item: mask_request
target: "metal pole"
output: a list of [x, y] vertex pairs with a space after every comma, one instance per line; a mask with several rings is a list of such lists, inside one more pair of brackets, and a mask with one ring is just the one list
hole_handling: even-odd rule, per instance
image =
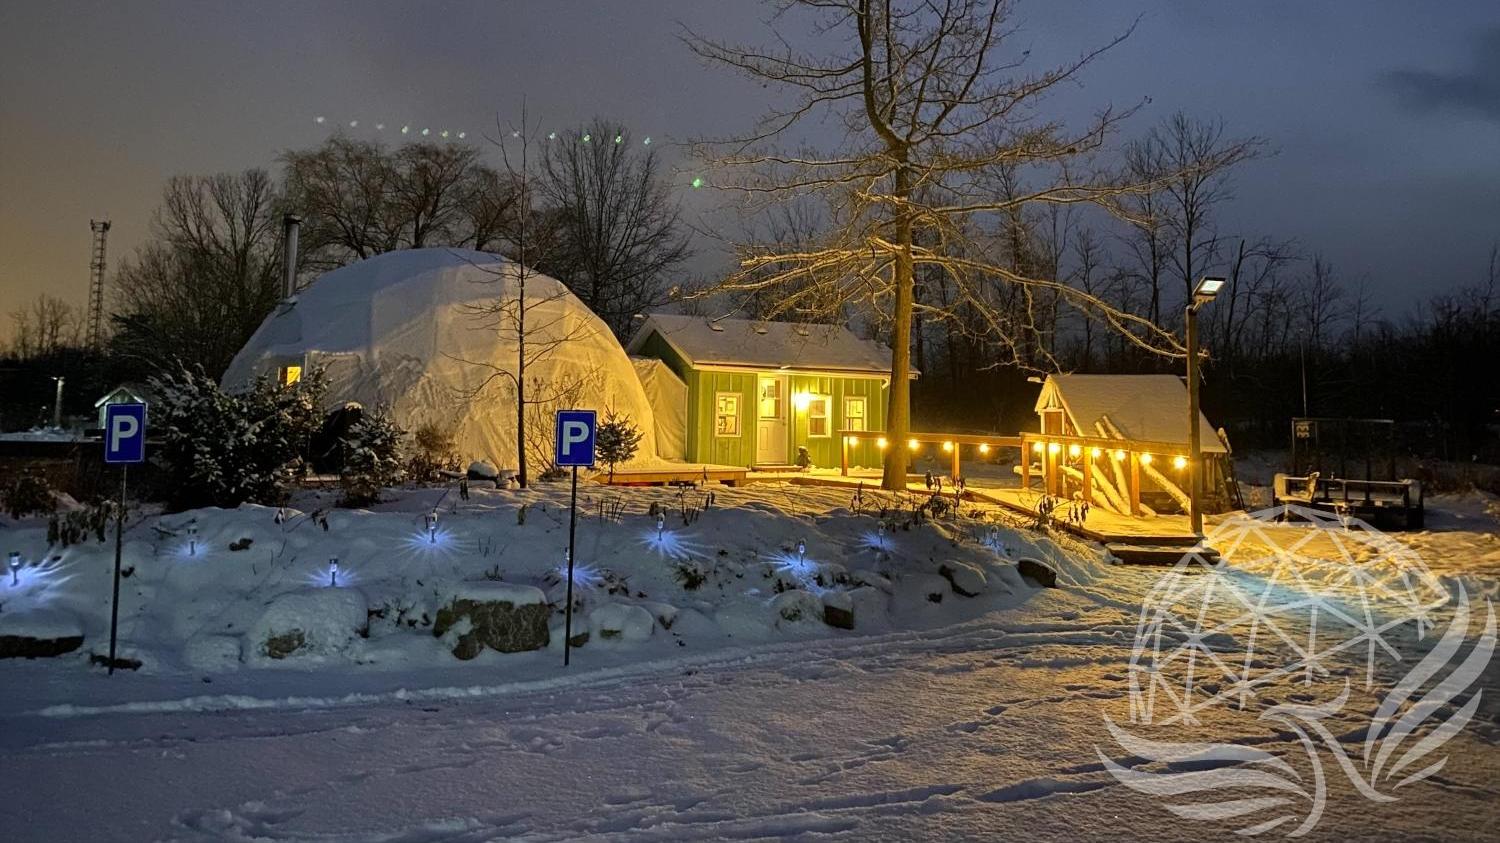
[[576, 507], [578, 468], [575, 464], [572, 468], [569, 538], [568, 555], [567, 563], [568, 569], [568, 580], [566, 593], [564, 663], [565, 667], [569, 665], [572, 633], [571, 628], [573, 609], [573, 589], [576, 528]]
[[1199, 416], [1199, 374], [1197, 308], [1194, 304], [1188, 304], [1185, 316], [1187, 355], [1189, 450], [1189, 515], [1191, 532], [1200, 537], [1203, 533], [1203, 521], [1201, 509], [1202, 461]]
[[123, 526], [125, 518], [125, 505], [127, 486], [127, 466], [121, 464], [121, 481], [117, 523], [111, 619], [108, 674], [112, 675], [115, 669], [121, 571], [123, 536]]

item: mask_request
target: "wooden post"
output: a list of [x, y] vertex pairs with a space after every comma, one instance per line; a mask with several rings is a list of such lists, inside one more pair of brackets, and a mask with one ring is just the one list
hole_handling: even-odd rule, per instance
[[1139, 454], [1133, 451], [1129, 455], [1130, 465], [1129, 492], [1131, 516], [1136, 517], [1141, 517], [1141, 493], [1140, 466]]
[[846, 433], [841, 436], [841, 476], [848, 476], [849, 470], [849, 437]]
[[1021, 437], [1021, 458], [1022, 480], [1022, 489], [1026, 491], [1030, 490], [1031, 481], [1030, 464], [1030, 456], [1029, 444], [1024, 433]]
[[1083, 454], [1082, 477], [1082, 498], [1085, 503], [1091, 505], [1093, 504], [1093, 486], [1092, 482], [1093, 468], [1093, 458], [1090, 449], [1084, 449], [1082, 453]]
[[952, 478], [956, 483], [960, 476], [961, 465], [960, 458], [961, 444], [955, 440], [953, 444], [952, 465]]

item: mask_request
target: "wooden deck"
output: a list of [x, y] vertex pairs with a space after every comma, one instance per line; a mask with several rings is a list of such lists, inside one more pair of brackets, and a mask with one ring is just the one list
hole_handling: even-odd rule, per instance
[[[1211, 563], [1220, 561], [1216, 549], [1201, 545], [1201, 539], [1189, 530], [1187, 517], [1180, 515], [1159, 515], [1152, 517], [1128, 517], [1093, 506], [1084, 525], [1071, 524], [1059, 519], [1051, 522], [1049, 526], [1104, 545], [1112, 554], [1126, 563], [1150, 565], [1175, 565], [1188, 553], [1194, 550]], [[1035, 507], [1041, 493], [1012, 487], [981, 486], [970, 483], [965, 488], [965, 500], [988, 503], [1030, 518], [1036, 517]], [[801, 485], [854, 488], [861, 484], [878, 487], [879, 472], [861, 472], [847, 476], [820, 474], [768, 474], [752, 475], [747, 482], [778, 481]], [[914, 494], [929, 495], [923, 476], [911, 475], [907, 489]]]

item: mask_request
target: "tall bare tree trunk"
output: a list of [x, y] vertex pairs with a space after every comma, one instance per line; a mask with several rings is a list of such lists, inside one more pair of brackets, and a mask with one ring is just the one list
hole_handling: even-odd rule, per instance
[[893, 192], [899, 202], [899, 214], [896, 226], [896, 243], [898, 250], [893, 267], [895, 295], [895, 305], [893, 317], [891, 385], [887, 419], [887, 435], [890, 445], [887, 449], [883, 467], [882, 488], [888, 490], [905, 490], [910, 454], [906, 444], [910, 431], [910, 361], [914, 292], [911, 219], [906, 202], [910, 195], [910, 175], [903, 165], [895, 171]]

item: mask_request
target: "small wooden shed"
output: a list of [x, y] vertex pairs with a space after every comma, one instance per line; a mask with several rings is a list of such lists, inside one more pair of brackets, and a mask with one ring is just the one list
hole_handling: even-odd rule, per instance
[[[879, 343], [860, 338], [846, 327], [652, 313], [627, 347], [629, 355], [660, 360], [686, 385], [684, 456], [687, 461], [736, 466], [785, 466], [795, 462], [799, 448], [806, 448], [813, 465], [825, 467], [840, 465], [839, 430], [883, 431], [889, 394], [890, 350]], [[879, 465], [881, 458], [873, 442], [850, 445], [850, 462], [854, 465]], [[653, 411], [662, 418], [672, 408], [656, 407]]]

